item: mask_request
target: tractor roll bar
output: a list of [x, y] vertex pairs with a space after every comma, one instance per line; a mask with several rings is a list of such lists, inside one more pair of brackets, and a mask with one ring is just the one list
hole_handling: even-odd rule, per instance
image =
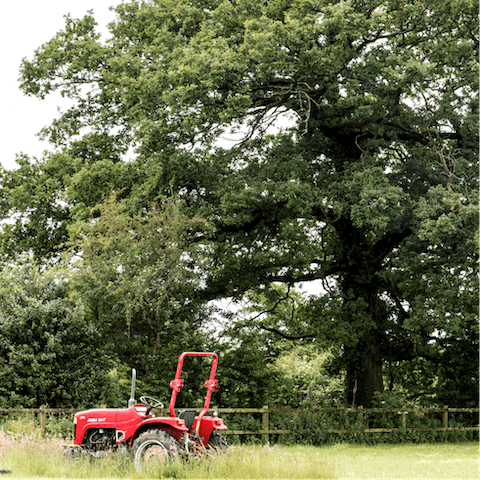
[[185, 352], [180, 355], [176, 372], [175, 379], [170, 382], [170, 387], [172, 388], [172, 392], [169, 410], [172, 417], [176, 417], [174, 410], [177, 394], [183, 389], [184, 380], [180, 378], [185, 357], [190, 356], [201, 356], [206, 357], [208, 356], [213, 357], [211, 369], [209, 378], [204, 385], [207, 389], [207, 392], [203, 409], [198, 418], [197, 427], [198, 430], [201, 420], [208, 409], [212, 393], [216, 390], [219, 381], [215, 379], [215, 375], [218, 362], [218, 357], [216, 353], [194, 352]]

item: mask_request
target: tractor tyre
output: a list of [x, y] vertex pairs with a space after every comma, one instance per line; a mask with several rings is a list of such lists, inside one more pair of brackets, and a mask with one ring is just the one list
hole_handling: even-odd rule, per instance
[[165, 431], [156, 429], [151, 429], [141, 434], [133, 443], [131, 451], [131, 456], [134, 462], [134, 466], [139, 473], [143, 467], [149, 467], [161, 464], [165, 464], [181, 457], [181, 448], [175, 438]]
[[211, 435], [207, 444], [207, 449], [212, 450], [219, 452], [225, 451], [227, 448], [227, 443], [225, 439], [216, 431], [212, 431]]

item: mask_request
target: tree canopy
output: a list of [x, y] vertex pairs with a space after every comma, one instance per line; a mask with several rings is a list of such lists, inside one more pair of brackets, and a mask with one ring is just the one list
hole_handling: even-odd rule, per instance
[[88, 319], [83, 304], [69, 299], [68, 278], [67, 272], [57, 269], [43, 271], [36, 265], [26, 262], [4, 269], [0, 276], [0, 361], [3, 379], [0, 383], [0, 403], [2, 407], [38, 407], [43, 404], [52, 407], [69, 407], [73, 405], [97, 405], [118, 400], [115, 387], [115, 379], [110, 375], [114, 361], [113, 347], [105, 345], [95, 323]]
[[[447, 384], [453, 371], [459, 377], [457, 385], [478, 382], [478, 371], [463, 371], [464, 361], [452, 351], [476, 352], [478, 345], [477, 307], [478, 175], [478, 39], [477, 4], [470, 0], [376, 1], [272, 0], [153, 0], [125, 2], [115, 7], [116, 19], [109, 26], [110, 36], [102, 42], [92, 13], [81, 19], [67, 18], [65, 28], [21, 64], [21, 87], [25, 93], [42, 98], [56, 90], [73, 100], [73, 105], [42, 131], [53, 151], [40, 160], [23, 159], [18, 170], [2, 173], [2, 217], [12, 219], [2, 230], [2, 254], [7, 257], [30, 249], [40, 258], [53, 258], [70, 245], [82, 250], [72, 235], [80, 223], [95, 222], [95, 206], [106, 202], [114, 191], [118, 202], [147, 217], [156, 198], [177, 195], [185, 219], [202, 218], [210, 227], [195, 239], [203, 256], [196, 272], [202, 280], [195, 285], [196, 303], [227, 297], [239, 298], [250, 290], [269, 290], [274, 281], [290, 285], [318, 279], [325, 289], [303, 306], [308, 323], [302, 333], [336, 349], [340, 365], [346, 372], [346, 399], [369, 407], [376, 392], [383, 390], [385, 370], [394, 385], [402, 362], [430, 361], [436, 373], [443, 368]], [[276, 330], [288, 334], [287, 326]]]

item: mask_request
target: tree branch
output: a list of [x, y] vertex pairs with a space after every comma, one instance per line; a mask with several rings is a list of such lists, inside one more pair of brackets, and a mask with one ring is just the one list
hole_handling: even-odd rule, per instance
[[[314, 338], [317, 336], [313, 333], [309, 333], [298, 335], [293, 335], [283, 332], [277, 328], [268, 326], [263, 322], [261, 322], [257, 325], [262, 329], [280, 336], [285, 339], [290, 340], [299, 340], [307, 338]], [[272, 307], [259, 313], [246, 321], [247, 323], [251, 323], [258, 319], [259, 317], [268, 313], [273, 313], [279, 305], [283, 302], [287, 300], [292, 300], [289, 294], [291, 288], [290, 284], [287, 288], [287, 292], [286, 295], [278, 299]], [[292, 308], [292, 312], [290, 320], [293, 322], [295, 310], [296, 309]]]
[[278, 335], [285, 339], [290, 340], [300, 340], [308, 338], [316, 338], [316, 335], [314, 334], [291, 335], [285, 333], [275, 328], [265, 326], [262, 322], [260, 326], [262, 329]]

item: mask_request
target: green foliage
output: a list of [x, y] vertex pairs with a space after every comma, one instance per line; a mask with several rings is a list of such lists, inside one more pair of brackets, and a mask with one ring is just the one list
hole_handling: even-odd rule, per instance
[[331, 376], [328, 368], [332, 358], [332, 353], [327, 351], [319, 352], [315, 345], [307, 345], [294, 348], [281, 354], [276, 361], [276, 365], [280, 372], [280, 381], [277, 390], [278, 394], [275, 404], [279, 406], [315, 406], [322, 407], [341, 405], [343, 397], [344, 378]]
[[13, 436], [33, 436], [37, 437], [46, 436], [52, 436], [71, 441], [73, 434], [73, 415], [64, 413], [50, 414], [47, 415], [47, 421], [45, 427], [45, 431], [42, 432], [40, 424], [40, 415], [32, 413], [15, 413], [7, 412], [1, 416], [0, 423], [0, 428], [6, 432]]
[[[319, 411], [300, 413], [296, 415], [290, 425], [294, 433], [290, 438], [281, 440], [298, 444], [325, 445], [342, 443], [375, 445], [386, 444], [400, 444], [417, 443], [422, 444], [440, 442], [456, 442], [478, 440], [478, 432], [457, 430], [453, 431], [443, 431], [442, 414], [427, 412], [407, 412], [407, 429], [402, 428], [401, 411], [401, 406], [398, 411], [390, 412], [372, 412], [364, 413], [362, 418], [358, 412], [350, 410], [330, 412]], [[458, 427], [471, 426], [475, 423], [475, 416], [470, 414], [454, 425]], [[364, 429], [397, 429], [396, 431], [386, 432], [372, 432], [362, 433], [362, 424]], [[424, 431], [428, 429], [438, 429], [438, 431]], [[408, 429], [417, 429], [412, 432]], [[284, 421], [283, 428], [287, 425]]]
[[[276, 352], [279, 333], [284, 339], [308, 335], [322, 346], [333, 347], [338, 373], [345, 372], [345, 403], [371, 405], [387, 378], [392, 389], [397, 383], [429, 385], [424, 397], [469, 405], [478, 403], [478, 319], [478, 127], [478, 5], [470, 0], [384, 2], [304, 0], [225, 1], [157, 0], [148, 3], [134, 0], [117, 5], [108, 40], [102, 42], [91, 14], [81, 19], [67, 18], [65, 27], [21, 64], [21, 87], [25, 93], [43, 98], [55, 90], [73, 100], [72, 106], [41, 132], [56, 151], [37, 161], [22, 157], [18, 171], [1, 171], [2, 218], [11, 220], [1, 225], [0, 246], [4, 259], [31, 250], [37, 258], [55, 258], [82, 231], [87, 239], [76, 244], [88, 263], [83, 292], [88, 298], [89, 314], [125, 351], [120, 353], [125, 364], [129, 355], [145, 367], [146, 379], [155, 368], [165, 368], [204, 322], [200, 312], [206, 300], [266, 294], [274, 281], [290, 287], [301, 281], [320, 280], [326, 292], [305, 302], [300, 323], [286, 322], [278, 308], [275, 318], [265, 318], [263, 331], [271, 333], [266, 350]], [[154, 203], [174, 198], [172, 230], [165, 220], [166, 211]], [[259, 365], [262, 357], [250, 351], [241, 362]], [[100, 218], [91, 218], [91, 209], [98, 205]], [[268, 292], [274, 305], [281, 295]], [[239, 344], [255, 346], [240, 335]], [[268, 396], [265, 383], [258, 398]], [[231, 394], [236, 402], [245, 394]]]
[[225, 326], [222, 330], [218, 347], [223, 351], [219, 371], [223, 379], [219, 399], [223, 407], [261, 407], [266, 404], [273, 406], [297, 406], [309, 396], [315, 395], [319, 401], [332, 401], [341, 399], [341, 380], [330, 377], [325, 368], [331, 356], [312, 340], [308, 322], [303, 318], [300, 306], [304, 300], [302, 294], [281, 285], [270, 285], [260, 291], [249, 291], [244, 299], [236, 303], [234, 315], [223, 312], [217, 312], [218, 317], [223, 320]]
[[58, 193], [64, 185], [63, 179], [56, 174], [52, 177], [52, 170], [42, 168], [42, 163], [38, 164], [22, 154], [15, 159], [19, 166], [18, 170], [9, 172], [0, 167], [0, 188], [2, 199], [0, 210], [1, 217], [9, 221], [2, 223], [0, 239], [2, 262], [10, 261], [26, 253], [32, 253], [36, 258], [41, 259], [56, 257], [65, 249], [64, 245], [68, 238], [66, 228], [69, 217], [69, 208], [62, 200], [62, 196]]
[[221, 407], [261, 407], [266, 404], [272, 407], [324, 406], [337, 405], [342, 403], [344, 384], [342, 374], [332, 373], [331, 364], [334, 357], [333, 353], [312, 340], [313, 335], [308, 333], [311, 326], [302, 315], [304, 311], [301, 307], [304, 298], [302, 294], [279, 285], [271, 285], [260, 292], [249, 292], [243, 302], [238, 303], [238, 308], [232, 318], [226, 317], [226, 326], [222, 332], [221, 340], [218, 348], [223, 350], [218, 374], [222, 379], [218, 400]]
[[96, 207], [93, 222], [84, 222], [76, 232], [77, 245], [82, 252], [82, 259], [77, 265], [75, 287], [88, 306], [89, 312], [109, 343], [115, 342], [117, 354], [125, 365], [138, 368], [139, 388], [148, 389], [151, 395], [158, 394], [163, 398], [170, 396], [169, 381], [174, 376], [177, 359], [181, 352], [201, 350], [202, 337], [198, 330], [208, 310], [200, 311], [201, 303], [195, 300], [202, 267], [199, 255], [199, 241], [210, 227], [199, 217], [188, 217], [182, 210], [182, 202], [174, 198], [159, 199], [155, 204], [129, 206], [112, 198]]
[[217, 375], [220, 380], [219, 389], [215, 399], [217, 405], [221, 407], [233, 408], [237, 407], [244, 408], [248, 407], [259, 408], [266, 404], [269, 404], [276, 391], [277, 387], [281, 381], [277, 371], [265, 351], [259, 350], [258, 342], [246, 339], [236, 348], [229, 348], [224, 345], [221, 347], [224, 351], [221, 356]]
[[[437, 398], [438, 402], [447, 405], [454, 405], [464, 407], [477, 407], [479, 404], [479, 372], [478, 363], [474, 360], [477, 358], [478, 350], [477, 337], [472, 333], [470, 339], [453, 342], [450, 348], [446, 348], [442, 354], [439, 370], [439, 392]], [[475, 325], [471, 330], [475, 332]]]
[[0, 274], [0, 360], [2, 372], [2, 380], [0, 384], [0, 401], [3, 407], [38, 407], [47, 404], [53, 407], [68, 407], [84, 405], [101, 405], [108, 395], [110, 384], [108, 373], [114, 358], [109, 346], [104, 344], [96, 326], [86, 318], [84, 305], [69, 298], [68, 277], [63, 270], [55, 268], [43, 271], [35, 264], [28, 261], [24, 263], [4, 268]]

